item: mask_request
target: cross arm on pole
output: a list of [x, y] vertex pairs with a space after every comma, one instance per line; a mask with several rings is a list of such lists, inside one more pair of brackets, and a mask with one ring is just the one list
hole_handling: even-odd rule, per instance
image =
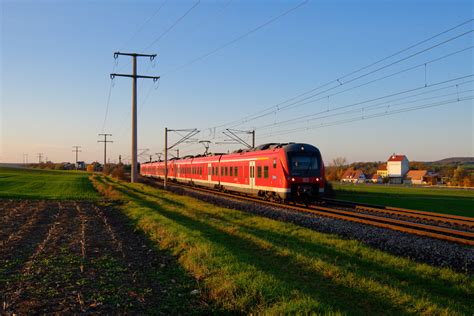
[[118, 58], [119, 55], [131, 56], [138, 57], [150, 57], [150, 60], [153, 60], [158, 55], [156, 54], [150, 54], [132, 53], [114, 52], [114, 57], [115, 59]]
[[143, 79], [153, 79], [153, 81], [156, 81], [160, 79], [160, 76], [151, 76], [139, 75], [121, 74], [115, 73], [111, 73], [110, 76], [111, 79], [113, 79], [117, 76], [118, 77], [125, 77]]

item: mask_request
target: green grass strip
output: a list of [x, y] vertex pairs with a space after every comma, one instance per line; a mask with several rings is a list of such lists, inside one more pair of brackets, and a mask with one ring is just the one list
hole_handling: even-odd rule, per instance
[[464, 216], [470, 217], [474, 217], [474, 190], [470, 189], [454, 189], [431, 187], [411, 187], [391, 185], [346, 184], [338, 183], [333, 183], [335, 198], [349, 201], [405, 208], [425, 211]]
[[0, 198], [21, 199], [48, 199], [71, 200], [96, 200], [100, 197], [93, 187], [89, 179], [90, 174], [82, 171], [63, 171], [35, 169], [17, 168], [8, 168], [0, 167]]
[[178, 258], [180, 264], [202, 284], [207, 298], [218, 311], [278, 314], [282, 313], [367, 314], [396, 314], [463, 315], [472, 313], [474, 309], [474, 280], [472, 276], [415, 262], [373, 249], [357, 241], [344, 239], [338, 236], [320, 233], [288, 223], [281, 222], [234, 210], [223, 208], [188, 197], [174, 194], [139, 184], [131, 184], [95, 176], [93, 182], [99, 191], [111, 198], [125, 202], [122, 207], [125, 214], [156, 243], [162, 248], [171, 250]]

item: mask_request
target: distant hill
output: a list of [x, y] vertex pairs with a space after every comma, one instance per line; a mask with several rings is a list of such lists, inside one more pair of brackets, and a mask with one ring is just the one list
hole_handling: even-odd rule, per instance
[[427, 163], [432, 164], [474, 164], [474, 157], [453, 157], [449, 158], [446, 158], [441, 160], [430, 162]]

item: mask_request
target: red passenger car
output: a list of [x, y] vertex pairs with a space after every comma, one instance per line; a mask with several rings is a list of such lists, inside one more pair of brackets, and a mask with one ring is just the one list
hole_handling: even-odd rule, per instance
[[[203, 156], [189, 156], [168, 161], [168, 178], [173, 181], [187, 183], [199, 186], [211, 187], [216, 189], [255, 195], [276, 201], [307, 201], [315, 199], [324, 192], [324, 166], [320, 152], [317, 148], [309, 144], [293, 143], [280, 144], [270, 143], [248, 150], [240, 150], [230, 154], [218, 154]], [[164, 162], [152, 162], [142, 164], [140, 172], [142, 176], [163, 178], [165, 174]]]

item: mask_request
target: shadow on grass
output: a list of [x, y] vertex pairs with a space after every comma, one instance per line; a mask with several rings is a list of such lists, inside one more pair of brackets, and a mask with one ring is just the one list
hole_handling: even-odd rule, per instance
[[[377, 296], [362, 289], [350, 288], [336, 282], [316, 271], [286, 256], [277, 255], [274, 251], [263, 248], [251, 241], [218, 229], [210, 225], [181, 214], [168, 210], [155, 202], [144, 200], [141, 193], [130, 192], [128, 185], [115, 188], [141, 206], [157, 211], [161, 215], [190, 230], [199, 231], [204, 238], [213, 243], [223, 247], [238, 260], [246, 265], [251, 266], [281, 282], [283, 286], [287, 288], [283, 293], [277, 293], [272, 289], [265, 299], [270, 303], [278, 303], [279, 294], [290, 295], [296, 291], [304, 294], [320, 302], [325, 302], [323, 311], [334, 310], [345, 313], [357, 314], [374, 313], [382, 313], [405, 314], [407, 310], [393, 304], [386, 298]], [[341, 251], [331, 250], [320, 248], [319, 251], [326, 251], [330, 256], [350, 258]], [[254, 299], [253, 305], [258, 305], [258, 298]], [[268, 240], [268, 236], [261, 232], [264, 238]], [[354, 257], [350, 257], [351, 260], [358, 260]], [[335, 264], [330, 261], [326, 264]], [[358, 265], [364, 265], [360, 261]]]

